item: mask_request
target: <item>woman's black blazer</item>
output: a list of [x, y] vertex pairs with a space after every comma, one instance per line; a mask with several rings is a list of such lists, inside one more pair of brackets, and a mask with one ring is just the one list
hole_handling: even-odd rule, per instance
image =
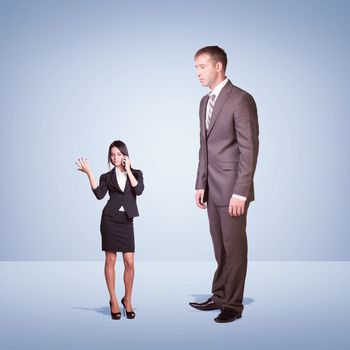
[[144, 189], [143, 176], [142, 172], [139, 170], [132, 170], [132, 172], [138, 182], [138, 184], [134, 187], [132, 187], [128, 176], [127, 179], [124, 191], [122, 191], [118, 185], [115, 172], [115, 167], [110, 171], [100, 176], [99, 186], [93, 190], [94, 193], [97, 199], [102, 199], [106, 194], [108, 190], [110, 197], [104, 208], [102, 213], [110, 216], [114, 216], [118, 211], [121, 206], [123, 206], [126, 214], [130, 218], [134, 217], [139, 216], [139, 214], [136, 202], [136, 196], [141, 195]]

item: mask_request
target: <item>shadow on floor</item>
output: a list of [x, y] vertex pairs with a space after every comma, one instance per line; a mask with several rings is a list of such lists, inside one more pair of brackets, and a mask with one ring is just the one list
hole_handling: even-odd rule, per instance
[[[80, 307], [71, 307], [71, 309], [76, 310], [92, 311], [108, 316], [110, 316], [110, 310], [109, 306], [107, 307], [103, 306], [103, 307], [94, 308]], [[123, 315], [123, 309], [121, 306], [120, 310]], [[133, 308], [133, 309], [136, 313], [137, 309], [137, 308]]]
[[[194, 300], [190, 300], [188, 301], [193, 301], [198, 303], [203, 302], [207, 300], [211, 297], [211, 295], [203, 294], [191, 294], [190, 297], [193, 298], [194, 298]], [[243, 299], [243, 305], [247, 305], [252, 304], [255, 300], [252, 298], [246, 297], [244, 298]]]
[[86, 307], [72, 307], [71, 309], [77, 310], [92, 311], [96, 312], [101, 314], [110, 316], [110, 308], [108, 307], [89, 308]]

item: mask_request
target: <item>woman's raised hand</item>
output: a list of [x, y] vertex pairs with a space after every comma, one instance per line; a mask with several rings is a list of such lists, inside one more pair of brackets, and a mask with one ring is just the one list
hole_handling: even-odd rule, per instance
[[130, 160], [128, 156], [124, 156], [123, 159], [123, 164], [126, 170], [130, 170], [131, 166], [131, 164]]
[[87, 174], [91, 173], [91, 169], [87, 161], [87, 158], [79, 158], [76, 163], [76, 164], [78, 167], [79, 168], [77, 170], [81, 171]]

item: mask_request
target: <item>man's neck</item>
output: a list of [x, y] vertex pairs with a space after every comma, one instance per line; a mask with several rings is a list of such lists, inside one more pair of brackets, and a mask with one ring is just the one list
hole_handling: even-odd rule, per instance
[[216, 87], [226, 79], [226, 76], [218, 78], [216, 82], [210, 86], [208, 87], [212, 90], [216, 89], [214, 88]]

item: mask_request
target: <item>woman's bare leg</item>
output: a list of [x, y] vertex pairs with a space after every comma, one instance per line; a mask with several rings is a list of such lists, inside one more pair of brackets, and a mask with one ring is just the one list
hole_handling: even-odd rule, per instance
[[105, 255], [106, 255], [105, 260], [105, 265], [104, 270], [106, 282], [108, 290], [110, 296], [110, 300], [112, 305], [112, 312], [115, 313], [120, 312], [115, 292], [115, 266], [116, 258], [117, 254], [113, 252], [107, 252], [106, 250]]
[[124, 276], [125, 294], [124, 299], [127, 311], [131, 312], [132, 310], [131, 298], [134, 278], [134, 253], [129, 252], [127, 253], [123, 253], [124, 268]]

